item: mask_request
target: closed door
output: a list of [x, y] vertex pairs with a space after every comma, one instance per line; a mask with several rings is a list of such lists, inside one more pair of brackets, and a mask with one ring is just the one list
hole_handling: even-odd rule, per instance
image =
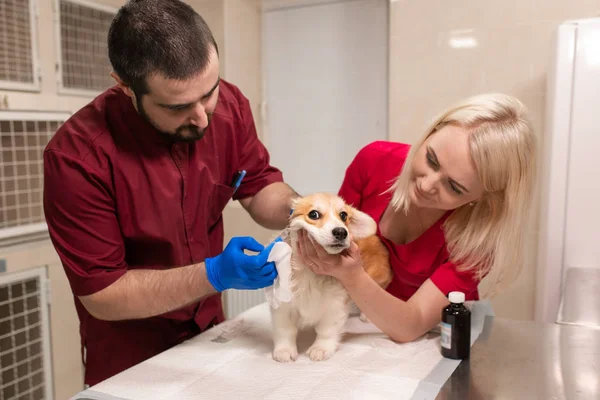
[[388, 57], [388, 5], [386, 0], [354, 0], [312, 5], [296, 6], [266, 11], [263, 20], [263, 39], [264, 97], [266, 101], [265, 142], [272, 156], [272, 163], [283, 170], [285, 180], [302, 195], [319, 191], [337, 192], [341, 184], [347, 167], [361, 147], [373, 141], [387, 139]]

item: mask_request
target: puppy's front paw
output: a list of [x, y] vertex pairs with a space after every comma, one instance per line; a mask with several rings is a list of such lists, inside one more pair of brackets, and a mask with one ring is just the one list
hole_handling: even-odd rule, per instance
[[285, 348], [276, 348], [273, 352], [273, 359], [279, 362], [285, 363], [290, 362], [296, 361], [298, 354], [297, 349], [295, 348], [283, 347]]
[[306, 353], [309, 358], [313, 361], [323, 361], [329, 359], [335, 353], [336, 349], [335, 345], [326, 344], [320, 343], [322, 344], [314, 344], [308, 349]]

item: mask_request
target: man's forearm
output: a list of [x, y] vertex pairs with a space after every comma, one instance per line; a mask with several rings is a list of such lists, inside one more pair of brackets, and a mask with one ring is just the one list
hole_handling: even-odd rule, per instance
[[247, 210], [253, 219], [262, 226], [269, 229], [284, 229], [288, 222], [293, 198], [301, 197], [287, 184], [281, 182], [277, 182], [266, 187], [254, 196], [247, 207]]
[[130, 270], [112, 285], [92, 295], [80, 297], [81, 301], [89, 312], [97, 319], [107, 320], [141, 319], [158, 315], [181, 308], [195, 302], [208, 295], [216, 293], [206, 276], [204, 263], [166, 270], [150, 270], [144, 269]]

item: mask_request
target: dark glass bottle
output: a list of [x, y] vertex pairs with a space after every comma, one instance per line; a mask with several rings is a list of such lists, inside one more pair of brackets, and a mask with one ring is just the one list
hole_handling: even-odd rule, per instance
[[441, 333], [441, 352], [444, 357], [452, 359], [463, 359], [468, 358], [470, 354], [471, 330], [471, 313], [469, 309], [464, 306], [465, 296], [463, 292], [450, 292], [448, 296], [450, 304], [442, 310]]

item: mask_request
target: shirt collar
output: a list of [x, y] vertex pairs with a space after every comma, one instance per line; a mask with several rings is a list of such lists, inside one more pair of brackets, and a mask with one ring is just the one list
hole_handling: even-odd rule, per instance
[[115, 101], [112, 108], [109, 103], [108, 107], [111, 111], [111, 113], [119, 115], [123, 123], [137, 140], [141, 142], [158, 144], [157, 145], [170, 147], [172, 142], [166, 138], [151, 124], [143, 118], [134, 106], [132, 99], [128, 96], [117, 86], [110, 90], [115, 90]]

